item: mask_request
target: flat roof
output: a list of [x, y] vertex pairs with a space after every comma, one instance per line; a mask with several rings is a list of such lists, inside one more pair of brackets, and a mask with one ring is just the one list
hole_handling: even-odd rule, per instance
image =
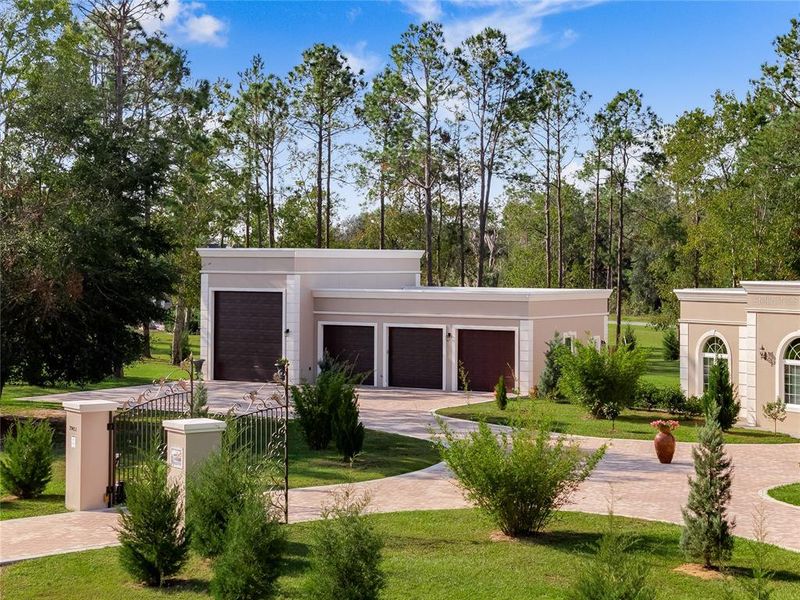
[[425, 251], [420, 250], [396, 250], [321, 248], [235, 248], [201, 247], [195, 249], [201, 257], [219, 257], [242, 256], [257, 258], [374, 258], [381, 259], [404, 258], [412, 258], [421, 259]]
[[607, 289], [554, 288], [511, 288], [410, 286], [409, 287], [380, 289], [333, 289], [325, 288], [312, 290], [313, 297], [328, 298], [411, 299], [418, 298], [429, 300], [467, 300], [511, 301], [585, 299], [608, 299], [613, 290]]
[[747, 291], [742, 288], [685, 288], [672, 290], [680, 301], [698, 301], [742, 303], [746, 302]]

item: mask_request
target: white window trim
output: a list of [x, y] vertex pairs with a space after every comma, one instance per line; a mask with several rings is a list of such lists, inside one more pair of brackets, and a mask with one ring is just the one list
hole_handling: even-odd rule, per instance
[[316, 373], [320, 374], [319, 363], [323, 358], [324, 350], [323, 344], [324, 338], [324, 325], [347, 326], [352, 326], [373, 327], [373, 385], [369, 387], [378, 387], [378, 374], [377, 370], [378, 362], [378, 330], [377, 323], [373, 322], [339, 321], [318, 321], [317, 326], [317, 361]]
[[514, 338], [515, 362], [514, 367], [515, 383], [518, 388], [520, 386], [521, 376], [519, 371], [520, 365], [520, 361], [519, 326], [489, 326], [467, 325], [453, 325], [454, 335], [451, 337], [453, 346], [451, 350], [451, 377], [452, 391], [458, 391], [458, 370], [458, 338], [460, 330], [477, 330], [500, 331], [513, 331], [515, 335]]
[[388, 359], [389, 359], [389, 328], [417, 328], [438, 329], [442, 329], [442, 381], [441, 390], [446, 391], [447, 369], [447, 340], [446, 336], [447, 330], [447, 325], [427, 324], [395, 323], [383, 323], [383, 356], [382, 367], [383, 371], [382, 382], [382, 387], [386, 388], [390, 387]]
[[568, 331], [560, 334], [562, 339], [562, 343], [566, 344], [567, 340], [570, 339], [570, 346], [569, 346], [571, 353], [575, 354], [576, 348], [575, 344], [578, 339], [577, 331]]
[[[282, 301], [282, 317], [281, 336], [282, 344], [281, 353], [282, 357], [286, 357], [286, 324], [287, 320], [286, 299], [286, 288], [254, 288], [232, 287], [216, 287], [208, 286], [208, 368], [209, 380], [215, 379], [214, 375], [215, 349], [214, 335], [215, 327], [215, 296], [216, 292], [226, 292], [230, 291], [239, 292], [256, 292], [281, 293]], [[290, 335], [297, 335], [299, 332], [290, 332]]]
[[[777, 358], [775, 373], [776, 371], [775, 387], [776, 397], [781, 399], [785, 404], [787, 412], [800, 412], [800, 404], [785, 403], [785, 392], [784, 375], [785, 371], [784, 367], [787, 362], [784, 356], [789, 344], [796, 339], [800, 337], [800, 329], [786, 335], [780, 342], [777, 347], [776, 360]], [[800, 361], [793, 360], [788, 363], [800, 365]]]
[[[696, 391], [697, 395], [702, 395], [705, 390], [703, 377], [704, 365], [704, 358], [708, 357], [717, 358], [723, 358], [728, 361], [729, 380], [733, 382], [733, 372], [731, 362], [731, 346], [725, 336], [717, 330], [711, 330], [704, 333], [699, 339], [696, 349], [695, 356], [697, 357], [696, 370]], [[712, 337], [717, 337], [721, 339], [725, 345], [727, 351], [726, 354], [720, 354], [714, 355], [703, 352], [704, 344]]]

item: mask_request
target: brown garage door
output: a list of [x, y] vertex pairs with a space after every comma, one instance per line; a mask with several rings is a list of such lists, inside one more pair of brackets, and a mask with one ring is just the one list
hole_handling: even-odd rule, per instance
[[331, 325], [325, 324], [323, 328], [323, 350], [337, 360], [349, 363], [353, 368], [354, 373], [366, 374], [363, 384], [374, 385], [374, 342], [375, 328], [371, 326], [351, 325]]
[[245, 292], [221, 291], [214, 294], [214, 378], [222, 380], [263, 381], [271, 380], [275, 370], [275, 363], [282, 356], [283, 322], [283, 309], [282, 294], [278, 292]]
[[[513, 371], [515, 363], [515, 332], [502, 330], [481, 330], [459, 329], [458, 334], [458, 359], [466, 370], [470, 389], [477, 391], [492, 391], [502, 373], [506, 379], [506, 385], [509, 389], [514, 386]], [[463, 384], [459, 376], [459, 389], [463, 389]]]
[[435, 328], [389, 327], [389, 376], [388, 385], [396, 387], [405, 387], [435, 389], [442, 389], [443, 348], [442, 329]]

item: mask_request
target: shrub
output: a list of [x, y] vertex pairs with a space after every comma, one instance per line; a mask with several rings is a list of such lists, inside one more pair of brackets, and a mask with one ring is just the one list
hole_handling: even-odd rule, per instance
[[632, 351], [636, 349], [637, 345], [637, 339], [635, 333], [635, 331], [631, 325], [627, 324], [623, 330], [621, 341], [621, 345], [625, 347], [628, 351]]
[[258, 467], [250, 466], [248, 459], [243, 451], [233, 451], [232, 444], [235, 428], [229, 428], [225, 433], [221, 450], [212, 454], [189, 474], [186, 493], [186, 521], [193, 549], [201, 556], [211, 559], [223, 553], [228, 527], [233, 517], [241, 511], [246, 499], [258, 490], [264, 489], [263, 480], [264, 475]]
[[570, 400], [582, 404], [594, 417], [615, 420], [622, 410], [629, 407], [633, 401], [638, 381], [644, 367], [644, 357], [640, 350], [628, 350], [623, 346], [613, 349], [606, 347], [598, 349], [593, 345], [586, 345], [577, 342], [575, 354], [565, 356], [562, 362], [561, 388]]
[[363, 512], [368, 502], [367, 497], [353, 498], [351, 490], [346, 490], [336, 496], [332, 505], [324, 508], [322, 514], [323, 519], [317, 523], [313, 531], [313, 543], [311, 553], [311, 569], [308, 581], [308, 596], [317, 600], [375, 600], [385, 585], [385, 577], [380, 567], [383, 541], [364, 517]]
[[505, 410], [508, 403], [508, 399], [504, 376], [502, 374], [498, 380], [497, 384], [495, 385], [494, 392], [495, 400], [496, 404], [500, 410]]
[[602, 536], [595, 546], [593, 557], [590, 562], [582, 571], [569, 598], [573, 600], [653, 600], [657, 597], [654, 589], [647, 584], [649, 569], [648, 563], [630, 552], [636, 541], [630, 537], [619, 534], [614, 528], [613, 517], [610, 516], [609, 530]]
[[[740, 408], [740, 404], [736, 398], [736, 392], [730, 380], [728, 364], [727, 360], [717, 360], [709, 367], [708, 380], [708, 387], [703, 396], [703, 404], [709, 409], [705, 411], [716, 414], [721, 428], [726, 431], [732, 427], [736, 422]], [[719, 410], [711, 410], [714, 404]]]
[[365, 433], [365, 429], [359, 418], [358, 397], [353, 386], [343, 391], [343, 397], [339, 399], [338, 406], [332, 416], [331, 428], [336, 447], [343, 460], [350, 461], [362, 450]]
[[553, 512], [565, 504], [580, 483], [588, 477], [605, 452], [605, 446], [590, 454], [582, 452], [579, 445], [559, 437], [551, 443], [549, 426], [542, 424], [535, 432], [528, 428], [516, 427], [509, 433], [504, 432], [497, 436], [486, 423], [480, 423], [477, 430], [460, 437], [446, 427], [443, 421], [438, 421], [442, 432], [435, 442], [442, 458], [453, 472], [468, 498], [493, 519], [504, 533], [514, 536], [536, 534], [552, 519]]
[[286, 540], [285, 531], [271, 512], [263, 494], [250, 494], [244, 500], [240, 508], [232, 517], [229, 524], [223, 552], [214, 560], [211, 587], [214, 598], [221, 600], [255, 600], [274, 597], [277, 592], [277, 579], [280, 573], [280, 564], [286, 548]]
[[292, 397], [299, 424], [307, 443], [311, 449], [320, 450], [327, 448], [332, 438], [332, 426], [333, 415], [337, 413], [341, 404], [348, 401], [354, 394], [354, 388], [362, 378], [353, 376], [349, 367], [342, 363], [337, 363], [329, 358], [314, 384], [305, 383], [291, 388]]
[[783, 422], [787, 417], [786, 404], [778, 397], [776, 401], [765, 404], [762, 410], [765, 417], [773, 421], [774, 425], [774, 432], [777, 433], [777, 422]]
[[208, 403], [208, 390], [203, 380], [199, 378], [195, 383], [193, 396], [190, 400], [189, 409], [189, 414], [190, 418], [203, 418], [208, 417], [209, 413]]
[[655, 384], [645, 381], [639, 380], [637, 384], [634, 397], [632, 404], [633, 407], [649, 410], [659, 407], [660, 395], [660, 389]]
[[187, 559], [188, 543], [181, 521], [180, 490], [178, 486], [168, 483], [166, 465], [157, 452], [153, 452], [140, 468], [139, 475], [127, 483], [126, 496], [127, 511], [121, 511], [121, 525], [119, 533], [120, 549], [120, 561], [124, 570], [136, 580], [150, 586], [160, 586], [164, 579], [179, 572]]
[[662, 353], [664, 360], [674, 361], [679, 359], [680, 355], [680, 343], [678, 334], [675, 327], [668, 327], [664, 333], [662, 340]]
[[688, 406], [686, 397], [681, 389], [676, 386], [669, 386], [658, 389], [658, 407], [668, 411], [672, 414], [681, 415], [687, 415]]
[[730, 559], [733, 543], [731, 532], [733, 525], [726, 517], [727, 506], [731, 498], [732, 465], [725, 453], [722, 431], [718, 421], [719, 407], [712, 405], [706, 413], [706, 422], [699, 432], [699, 444], [692, 449], [695, 475], [689, 479], [690, 489], [687, 504], [682, 510], [684, 525], [680, 542], [682, 551], [690, 559], [702, 559], [706, 567]]
[[703, 415], [704, 410], [702, 401], [699, 397], [695, 396], [689, 396], [686, 400], [683, 414], [686, 416], [695, 417]]
[[570, 351], [564, 342], [562, 337], [557, 331], [553, 338], [546, 343], [548, 347], [545, 353], [545, 364], [541, 374], [538, 388], [538, 392], [542, 395], [547, 396], [557, 396], [559, 392], [558, 386], [562, 370], [561, 363], [563, 354], [569, 355]]
[[0, 480], [4, 489], [14, 496], [26, 499], [38, 497], [43, 493], [52, 476], [52, 447], [53, 429], [47, 421], [35, 422], [27, 419], [14, 421], [13, 433], [8, 434], [4, 440], [4, 452], [0, 459]]

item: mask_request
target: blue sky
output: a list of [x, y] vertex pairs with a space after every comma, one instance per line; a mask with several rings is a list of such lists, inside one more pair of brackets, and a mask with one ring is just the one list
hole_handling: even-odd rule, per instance
[[430, 18], [443, 22], [451, 44], [489, 24], [504, 30], [523, 58], [535, 68], [562, 68], [569, 73], [577, 87], [593, 94], [592, 110], [598, 107], [617, 91], [631, 87], [641, 89], [647, 102], [667, 121], [689, 108], [710, 106], [710, 97], [716, 89], [745, 93], [749, 79], [757, 76], [760, 64], [772, 56], [771, 43], [775, 36], [788, 30], [790, 17], [800, 15], [800, 2], [584, 2], [573, 0], [537, 0], [525, 2], [505, 2], [497, 0], [462, 0], [458, 2], [440, 2], [436, 0], [348, 2], [206, 1], [172, 0], [162, 27], [174, 42], [187, 50], [194, 76], [212, 79], [224, 77], [234, 80], [255, 53], [261, 53], [269, 70], [282, 75], [299, 61], [302, 50], [316, 42], [336, 44], [370, 75], [378, 70], [408, 24]]

